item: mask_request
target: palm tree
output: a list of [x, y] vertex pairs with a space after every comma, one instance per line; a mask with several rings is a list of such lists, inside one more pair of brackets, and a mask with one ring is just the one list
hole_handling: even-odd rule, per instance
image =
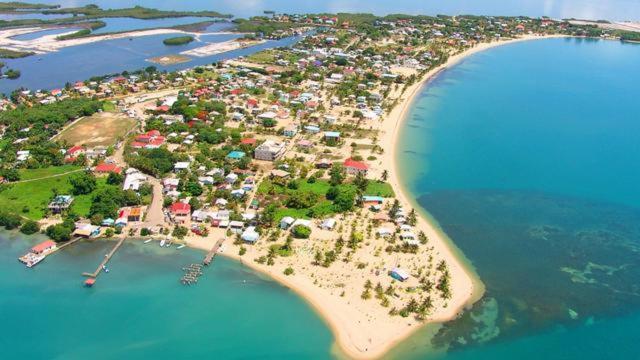
[[388, 170], [385, 170], [382, 172], [381, 179], [384, 183], [385, 182], [387, 181], [389, 173], [388, 174]]

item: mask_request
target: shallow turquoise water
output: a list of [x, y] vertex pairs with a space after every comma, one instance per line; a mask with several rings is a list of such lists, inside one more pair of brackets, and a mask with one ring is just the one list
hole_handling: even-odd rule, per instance
[[48, 258], [33, 269], [27, 269], [16, 260], [35, 240], [4, 232], [0, 236], [0, 344], [3, 359], [183, 359], [204, 358], [239, 359], [258, 358], [273, 359], [328, 358], [333, 339], [328, 329], [304, 301], [289, 290], [272, 281], [257, 275], [237, 262], [220, 257], [204, 273], [197, 285], [189, 287], [179, 284], [182, 266], [202, 260], [203, 253], [187, 249], [161, 249], [157, 245], [125, 244], [109, 264], [110, 272], [101, 275], [93, 288], [83, 288], [81, 272], [93, 271], [103, 256], [113, 244], [106, 242], [76, 244]]
[[[640, 230], [640, 166], [640, 146], [636, 138], [640, 128], [635, 105], [639, 76], [640, 46], [610, 41], [551, 39], [507, 45], [471, 56], [455, 67], [442, 73], [418, 97], [404, 127], [399, 148], [400, 172], [409, 189], [436, 220], [474, 266], [487, 289], [484, 299], [457, 321], [444, 325], [433, 339], [419, 333], [393, 355], [400, 358], [491, 359], [536, 358], [569, 359], [636, 358], [640, 352]], [[451, 350], [443, 355], [428, 355], [431, 348]]]

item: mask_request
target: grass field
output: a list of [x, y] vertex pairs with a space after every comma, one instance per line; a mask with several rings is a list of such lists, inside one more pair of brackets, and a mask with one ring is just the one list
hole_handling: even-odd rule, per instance
[[122, 114], [116, 114], [109, 112], [102, 112], [81, 119], [63, 130], [56, 136], [55, 140], [62, 141], [66, 141], [72, 145], [84, 145], [88, 147], [103, 146], [110, 146], [115, 144], [119, 138], [124, 136], [127, 132], [135, 126], [136, 121]]
[[29, 180], [42, 178], [61, 174], [66, 173], [72, 171], [81, 169], [81, 167], [73, 165], [64, 165], [62, 166], [52, 167], [33, 169], [19, 169], [18, 172], [20, 175], [20, 181]]
[[[69, 194], [72, 188], [68, 181], [75, 173], [55, 177], [10, 185], [0, 193], [0, 208], [9, 210], [34, 220], [39, 220], [43, 218], [49, 202], [54, 196], [54, 189], [59, 194]], [[73, 204], [71, 210], [79, 215], [84, 216], [88, 214], [91, 204], [92, 194], [76, 196]], [[32, 179], [41, 177], [45, 170], [49, 170], [49, 175], [62, 172], [56, 168], [49, 168], [45, 169], [23, 170], [20, 175]], [[106, 178], [98, 178], [98, 188], [106, 184]]]

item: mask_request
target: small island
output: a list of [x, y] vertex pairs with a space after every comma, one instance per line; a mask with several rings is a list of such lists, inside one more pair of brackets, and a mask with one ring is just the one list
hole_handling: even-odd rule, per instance
[[184, 45], [192, 42], [195, 40], [194, 37], [187, 35], [183, 36], [181, 36], [168, 38], [163, 40], [163, 44], [169, 46]]

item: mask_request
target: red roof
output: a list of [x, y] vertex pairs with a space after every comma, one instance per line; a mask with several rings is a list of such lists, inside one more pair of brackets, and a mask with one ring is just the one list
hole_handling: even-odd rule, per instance
[[161, 112], [168, 112], [170, 109], [171, 108], [167, 105], [161, 105], [156, 108], [156, 111]]
[[76, 153], [85, 150], [80, 146], [77, 145], [72, 147], [67, 151], [68, 156], [69, 155], [74, 155]]
[[244, 138], [242, 139], [241, 140], [241, 144], [248, 145], [255, 145], [257, 140], [254, 138]]
[[159, 130], [151, 130], [147, 132], [146, 135], [151, 136], [160, 136], [161, 134]]
[[143, 148], [147, 145], [144, 143], [135, 141], [131, 143], [131, 146], [134, 148]]
[[345, 160], [344, 165], [345, 167], [350, 168], [356, 169], [361, 171], [368, 170], [368, 165], [365, 163], [353, 160], [354, 159], [348, 158], [350, 159]]
[[122, 169], [115, 164], [112, 164], [102, 163], [98, 165], [97, 165], [94, 170], [95, 172], [104, 173], [113, 172], [117, 173], [121, 173]]
[[190, 214], [190, 205], [186, 203], [181, 202], [177, 202], [173, 204], [172, 204], [169, 209], [172, 213], [177, 214], [182, 214], [182, 215], [186, 214]]
[[165, 137], [161, 136], [160, 136], [153, 138], [149, 143], [149, 144], [158, 146], [162, 145], [165, 141]]
[[32, 252], [37, 253], [41, 253], [48, 249], [56, 246], [56, 243], [51, 240], [47, 240], [31, 248]]

